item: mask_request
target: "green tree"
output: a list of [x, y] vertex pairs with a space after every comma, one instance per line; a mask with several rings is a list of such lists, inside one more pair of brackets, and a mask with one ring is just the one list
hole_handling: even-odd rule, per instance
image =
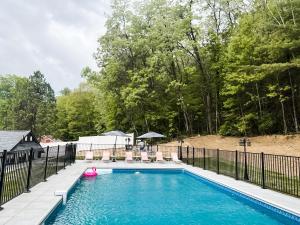
[[57, 97], [57, 109], [56, 107], [57, 114], [56, 129], [54, 134], [58, 138], [65, 140], [77, 140], [79, 136], [85, 136], [94, 135], [98, 134], [96, 124], [99, 117], [96, 113], [96, 111], [94, 103], [95, 99], [95, 95], [88, 85], [81, 84], [81, 86], [73, 91], [69, 92], [64, 95]]
[[55, 117], [55, 106], [56, 102], [54, 92], [50, 85], [46, 81], [43, 74], [38, 71], [28, 78], [13, 75], [3, 76], [0, 77], [0, 92], [1, 124], [0, 122], [1, 129], [12, 130], [33, 130], [36, 135], [50, 134], [54, 131]]
[[54, 131], [55, 117], [55, 111], [56, 101], [54, 92], [50, 85], [46, 80], [44, 76], [40, 71], [36, 71], [32, 76], [29, 76], [29, 83], [26, 94], [25, 98], [26, 106], [24, 111], [21, 111], [26, 118], [27, 116], [30, 127], [36, 134], [41, 135], [46, 134], [50, 134]]
[[7, 130], [16, 129], [28, 129], [28, 125], [25, 120], [22, 120], [22, 115], [19, 114], [19, 109], [24, 106], [22, 104], [24, 97], [25, 91], [28, 86], [28, 79], [24, 77], [20, 77], [15, 75], [9, 75], [5, 76], [0, 76], [0, 119], [1, 117], [0, 125], [1, 129]]
[[246, 133], [251, 134], [277, 133], [298, 132], [298, 116], [297, 103], [299, 100], [298, 90], [299, 86], [299, 79], [297, 75], [299, 72], [299, 24], [295, 18], [299, 18], [299, 4], [295, 1], [271, 1], [264, 3], [256, 2], [253, 11], [245, 14], [241, 17], [239, 25], [235, 28], [231, 36], [230, 41], [226, 50], [226, 64], [223, 94], [226, 99], [224, 102], [225, 113], [224, 114], [225, 122], [221, 129], [223, 134], [233, 133], [242, 134]]

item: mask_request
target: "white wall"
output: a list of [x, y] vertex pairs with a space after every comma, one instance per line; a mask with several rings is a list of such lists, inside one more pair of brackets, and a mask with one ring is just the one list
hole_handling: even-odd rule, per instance
[[65, 142], [59, 141], [61, 142], [57, 142], [45, 143], [41, 143], [39, 144], [43, 147], [45, 147], [49, 146], [49, 147], [61, 145], [61, 146], [64, 145], [72, 143], [77, 143], [75, 142]]
[[[62, 142], [44, 143], [40, 143], [42, 147], [50, 146], [64, 145], [72, 143], [77, 143], [77, 150], [81, 151], [82, 150], [90, 150], [92, 146], [92, 150], [95, 149], [99, 149], [104, 148], [102, 149], [110, 148], [114, 148], [114, 145], [116, 140], [116, 136], [85, 136], [83, 137], [79, 137], [79, 141], [67, 142]], [[129, 137], [119, 137], [118, 135], [116, 145], [117, 143], [117, 147], [120, 146], [124, 147], [128, 142], [127, 143], [125, 139]], [[133, 145], [134, 137], [134, 133], [130, 133], [132, 134], [126, 134], [130, 136], [130, 140], [129, 144]]]
[[[104, 149], [109, 148], [113, 148], [115, 143], [116, 143], [117, 147], [122, 145], [123, 146], [124, 146], [129, 143], [125, 140], [129, 137], [122, 137], [118, 136], [116, 142], [116, 136], [87, 136], [83, 137], [79, 137], [79, 139], [77, 142], [77, 150], [81, 151], [82, 150], [88, 150], [99, 149], [103, 148]], [[126, 134], [129, 135], [130, 140], [129, 144], [133, 145], [134, 137], [134, 133], [130, 133], [132, 134]]]

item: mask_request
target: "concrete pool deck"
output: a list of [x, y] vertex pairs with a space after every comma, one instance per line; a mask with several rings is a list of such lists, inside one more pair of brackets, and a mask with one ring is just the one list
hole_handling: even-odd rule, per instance
[[76, 163], [59, 172], [58, 175], [54, 175], [48, 178], [48, 181], [40, 183], [32, 188], [30, 193], [25, 193], [17, 197], [3, 205], [4, 210], [0, 211], [0, 225], [36, 225], [41, 224], [50, 212], [61, 202], [62, 198], [61, 196], [55, 196], [54, 192], [58, 190], [63, 191], [69, 191], [79, 178], [85, 169], [95, 166], [100, 169], [103, 168], [127, 168], [140, 169], [144, 168], [159, 169], [184, 169], [192, 173], [229, 188], [252, 197], [266, 203], [294, 214], [300, 217], [300, 199], [266, 189], [263, 189], [258, 186], [254, 185], [228, 177], [209, 171], [183, 164], [165, 163], [132, 163], [118, 162], [104, 163], [100, 161], [94, 161], [89, 163], [82, 161], [76, 161]]

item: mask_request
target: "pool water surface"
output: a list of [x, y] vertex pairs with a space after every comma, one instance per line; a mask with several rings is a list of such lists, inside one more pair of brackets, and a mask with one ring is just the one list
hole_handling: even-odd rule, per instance
[[237, 224], [246, 225], [300, 224], [295, 221], [289, 219], [255, 204], [242, 200], [236, 195], [228, 193], [204, 180], [196, 179], [185, 172], [181, 170], [172, 171], [152, 170], [113, 170], [112, 173], [104, 174], [91, 179], [81, 178], [72, 190], [69, 196], [68, 202], [65, 206], [61, 205], [50, 215], [45, 224], [67, 225], [65, 224], [80, 225], [167, 225], [214, 225], [218, 224], [231, 225]]

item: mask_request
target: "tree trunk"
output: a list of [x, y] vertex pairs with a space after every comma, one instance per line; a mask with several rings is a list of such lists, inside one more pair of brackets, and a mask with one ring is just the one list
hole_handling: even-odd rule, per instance
[[[210, 85], [210, 77], [208, 72], [205, 68], [198, 46], [197, 37], [196, 39], [196, 34], [192, 25], [192, 21], [193, 20], [189, 21], [189, 32], [186, 34], [188, 38], [192, 41], [192, 46], [193, 52], [184, 48], [189, 54], [191, 54], [195, 61], [198, 68], [199, 72], [201, 72], [200, 77], [203, 76], [203, 86], [205, 95], [206, 95], [204, 103], [206, 104], [206, 111], [207, 115], [208, 131], [211, 135], [212, 133], [212, 117], [211, 113], [212, 111], [211, 106]], [[191, 13], [192, 11], [192, 6], [194, 2], [195, 1], [191, 0], [189, 2], [189, 6]]]
[[188, 117], [183, 105], [182, 104], [182, 108], [184, 116], [185, 125], [186, 133], [189, 134], [189, 126]]
[[215, 102], [216, 100], [215, 107], [215, 117], [216, 115], [215, 122], [215, 132], [218, 133], [218, 124], [219, 120], [218, 116], [219, 118], [218, 107], [218, 90], [216, 93], [216, 97]]
[[292, 100], [292, 107], [293, 111], [294, 123], [296, 133], [298, 133], [299, 130], [298, 125], [297, 116], [296, 109], [295, 98], [295, 94], [292, 80], [291, 75], [289, 69], [288, 71], [290, 84], [291, 88]]
[[208, 73], [204, 67], [200, 53], [198, 47], [196, 46], [197, 42], [195, 36], [193, 32], [193, 28], [191, 26], [190, 31], [190, 37], [191, 39], [194, 43], [193, 49], [194, 55], [195, 60], [199, 70], [203, 76], [203, 82], [204, 86], [203, 87], [206, 94], [206, 99], [205, 101], [206, 105], [206, 109], [208, 126], [208, 130], [209, 134], [212, 134], [212, 120], [211, 111], [212, 113], [211, 106], [210, 87], [210, 78]]
[[147, 117], [144, 117], [146, 128], [149, 133], [150, 131], [147, 119], [145, 118]]
[[259, 84], [255, 83], [258, 100], [259, 110], [259, 116], [261, 119], [262, 115], [262, 110], [261, 101], [259, 93], [258, 85]]
[[208, 93], [206, 97], [207, 105], [207, 114], [208, 126], [209, 134], [212, 134], [212, 120], [211, 109], [211, 105], [210, 94]]
[[280, 101], [282, 112], [283, 125], [283, 129], [285, 136], [287, 133], [287, 126], [285, 116], [285, 111], [283, 101]]
[[138, 132], [135, 125], [134, 121], [133, 121], [131, 116], [131, 121], [133, 129], [136, 135], [138, 136]]
[[291, 11], [292, 16], [294, 25], [296, 25], [296, 21], [294, 11], [294, 7], [291, 0], [289, 0]]
[[190, 134], [190, 128], [189, 124], [190, 124], [188, 113], [184, 102], [183, 96], [179, 97], [181, 98], [180, 103], [182, 112], [183, 112], [185, 124], [185, 129], [187, 134]]
[[240, 104], [240, 111], [242, 118], [243, 123], [245, 128], [244, 131], [244, 136], [247, 136], [247, 129], [244, 115], [243, 109], [241, 103]]

